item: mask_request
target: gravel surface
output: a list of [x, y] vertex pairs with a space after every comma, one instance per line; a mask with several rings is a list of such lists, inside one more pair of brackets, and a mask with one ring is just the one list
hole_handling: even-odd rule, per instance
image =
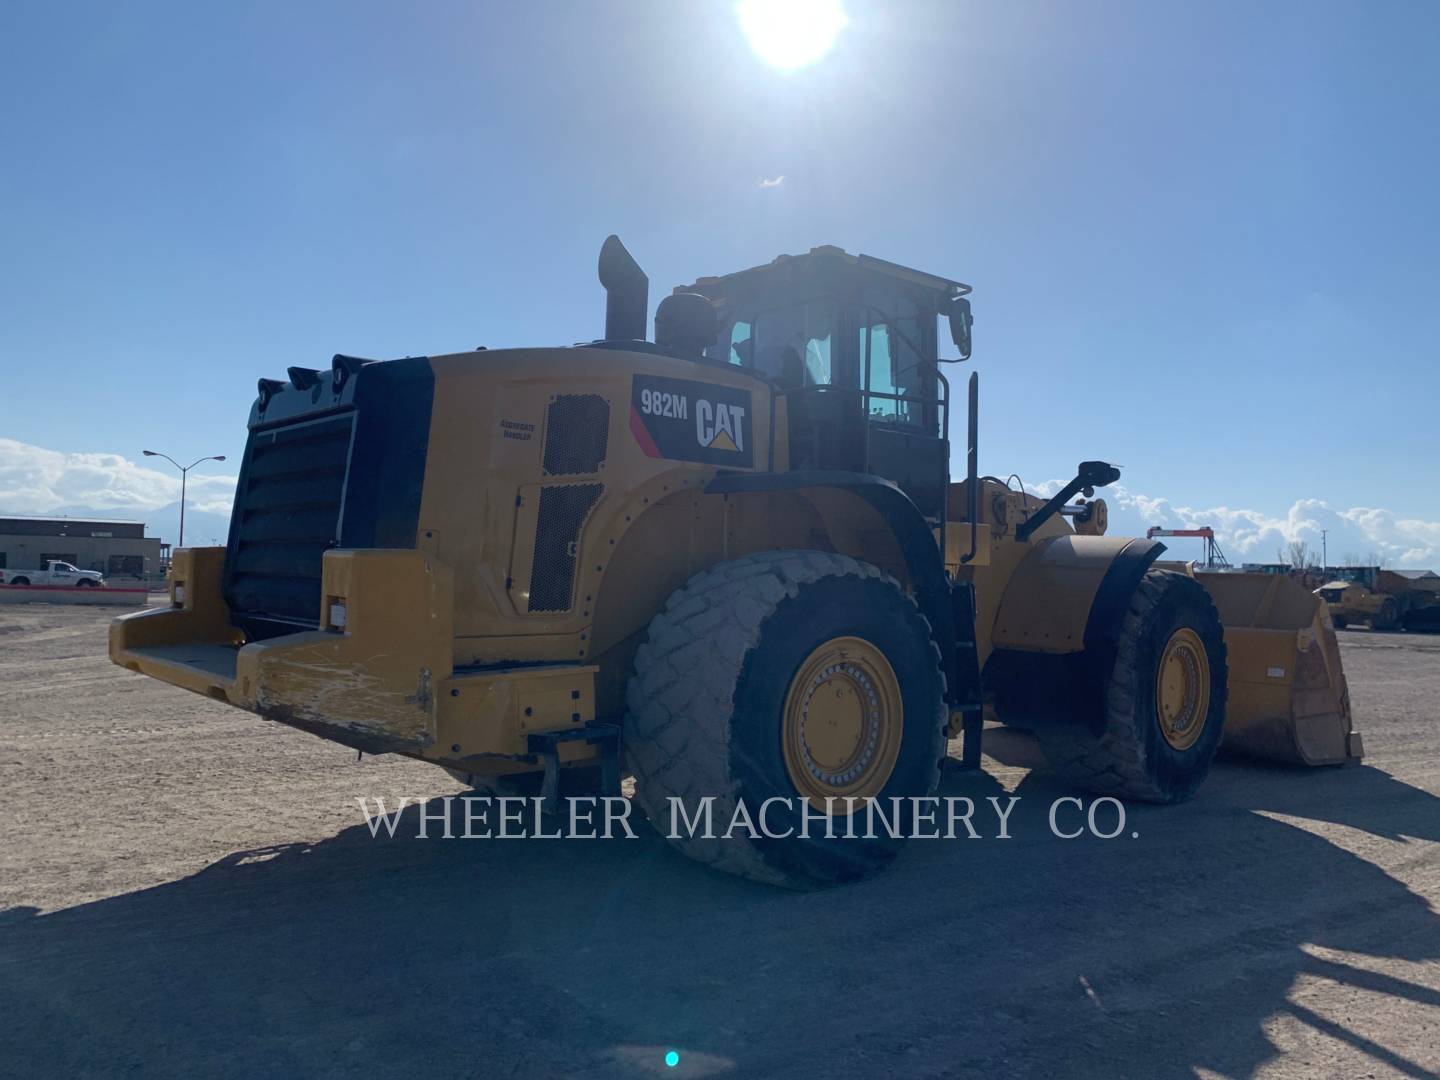
[[[460, 790], [441, 770], [401, 759], [370, 758], [111, 666], [105, 658], [106, 610], [41, 605], [0, 609], [0, 790], [5, 794], [0, 890], [0, 1075], [176, 1075], [935, 1077], [1434, 1076], [1440, 1067], [1440, 786], [1440, 637], [1341, 632], [1342, 651], [1368, 756], [1362, 767], [1305, 771], [1222, 761], [1195, 800], [1178, 808], [1132, 807], [1118, 839], [1056, 839], [1046, 821], [1052, 800], [1069, 793], [1048, 776], [1029, 737], [991, 731], [984, 775], [947, 773], [941, 793], [975, 798], [984, 839], [913, 841], [891, 872], [860, 885], [800, 895], [721, 876], [675, 854], [660, 840], [418, 840], [413, 809], [392, 838], [371, 839], [356, 798], [441, 797]], [[984, 799], [1021, 796], [1002, 841]]]

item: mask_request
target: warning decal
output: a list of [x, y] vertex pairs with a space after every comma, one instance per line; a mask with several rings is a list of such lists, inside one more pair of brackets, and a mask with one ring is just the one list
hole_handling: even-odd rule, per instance
[[651, 457], [747, 468], [753, 467], [751, 391], [695, 381], [637, 374], [633, 377], [630, 428], [642, 450]]

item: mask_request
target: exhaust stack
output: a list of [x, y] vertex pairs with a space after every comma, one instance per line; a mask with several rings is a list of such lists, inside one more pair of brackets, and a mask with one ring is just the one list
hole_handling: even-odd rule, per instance
[[607, 294], [606, 309], [605, 340], [645, 340], [648, 319], [648, 278], [617, 236], [612, 234], [606, 239], [600, 251], [598, 267], [599, 279]]

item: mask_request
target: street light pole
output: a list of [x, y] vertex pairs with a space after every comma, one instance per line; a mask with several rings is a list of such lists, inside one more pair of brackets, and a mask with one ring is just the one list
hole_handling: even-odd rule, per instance
[[225, 461], [225, 455], [215, 455], [203, 457], [193, 462], [188, 466], [182, 466], [168, 455], [150, 450], [142, 450], [143, 456], [159, 456], [168, 461], [182, 473], [182, 494], [180, 504], [179, 539], [175, 550], [184, 547], [184, 527], [186, 488], [189, 470], [206, 461]]

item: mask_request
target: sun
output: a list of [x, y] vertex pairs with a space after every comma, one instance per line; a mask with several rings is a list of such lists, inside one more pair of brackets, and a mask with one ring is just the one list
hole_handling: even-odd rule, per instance
[[741, 27], [755, 55], [780, 71], [793, 71], [814, 63], [830, 52], [837, 36], [849, 21], [839, 0], [741, 0], [734, 6]]

